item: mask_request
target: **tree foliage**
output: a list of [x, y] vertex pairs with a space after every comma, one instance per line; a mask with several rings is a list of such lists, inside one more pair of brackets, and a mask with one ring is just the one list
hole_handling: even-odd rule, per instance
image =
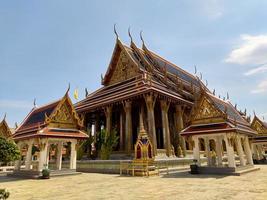
[[99, 135], [99, 140], [98, 142], [100, 147], [101, 145], [100, 152], [100, 158], [104, 160], [105, 160], [109, 159], [112, 152], [115, 147], [117, 146], [119, 137], [117, 136], [117, 132], [116, 130], [112, 130], [109, 134], [105, 129], [102, 129]]
[[20, 152], [16, 144], [12, 140], [8, 140], [4, 138], [0, 137], [0, 162], [3, 162], [5, 164], [9, 162], [14, 161], [20, 159]]

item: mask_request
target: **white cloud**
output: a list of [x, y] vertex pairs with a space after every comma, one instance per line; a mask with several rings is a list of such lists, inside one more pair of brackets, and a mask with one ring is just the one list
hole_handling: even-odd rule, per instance
[[245, 77], [246, 76], [254, 75], [259, 73], [263, 73], [267, 71], [267, 64], [263, 64], [265, 65], [262, 65], [258, 67], [252, 69], [244, 73]]
[[33, 104], [27, 101], [15, 100], [0, 100], [0, 108], [6, 109], [8, 108], [15, 109], [19, 109], [32, 108], [33, 106]]
[[260, 93], [267, 92], [267, 79], [262, 81], [257, 85], [257, 88], [256, 89], [251, 91], [253, 93]]
[[241, 35], [242, 44], [238, 47], [232, 50], [228, 57], [225, 61], [231, 63], [233, 63], [243, 65], [260, 65], [264, 63], [267, 63], [267, 35], [249, 36], [251, 35]]

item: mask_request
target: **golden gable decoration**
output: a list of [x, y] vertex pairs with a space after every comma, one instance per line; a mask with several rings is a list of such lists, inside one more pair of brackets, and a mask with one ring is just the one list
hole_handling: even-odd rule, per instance
[[196, 113], [193, 119], [194, 120], [198, 120], [210, 118], [214, 118], [221, 117], [222, 115], [222, 113], [210, 102], [209, 101], [205, 96], [202, 100], [198, 110], [196, 110]]
[[49, 117], [47, 115], [46, 118], [46, 123], [50, 123], [49, 124], [50, 127], [65, 128], [72, 128], [83, 127], [83, 119], [80, 119], [74, 108], [71, 103], [69, 98], [68, 95], [65, 95], [55, 110]]
[[123, 81], [133, 77], [137, 75], [137, 69], [128, 58], [128, 57], [125, 51], [121, 51], [121, 52], [114, 70], [111, 77], [109, 81], [109, 85]]
[[6, 138], [10, 138], [12, 134], [10, 129], [7, 124], [5, 120], [5, 117], [2, 121], [1, 123], [0, 121], [0, 137]]
[[255, 130], [260, 134], [267, 134], [267, 129], [258, 118], [258, 117], [255, 116], [255, 117], [251, 125], [251, 127]]

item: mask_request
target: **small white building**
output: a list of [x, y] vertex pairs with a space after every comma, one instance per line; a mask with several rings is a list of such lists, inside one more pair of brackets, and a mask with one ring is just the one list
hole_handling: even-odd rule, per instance
[[[56, 154], [56, 170], [62, 170], [62, 154], [63, 146], [67, 144], [70, 146], [70, 160], [69, 169], [76, 171], [76, 165], [77, 147], [78, 141], [88, 138], [87, 134], [83, 130], [83, 122], [78, 115], [75, 110], [69, 97], [67, 92], [64, 97], [56, 101], [40, 107], [34, 107], [26, 117], [20, 126], [15, 131], [13, 138], [17, 144], [22, 154], [26, 155], [25, 164], [25, 171], [34, 171], [39, 172], [46, 167], [49, 166], [49, 155], [51, 144], [55, 147], [54, 153]], [[37, 154], [37, 167], [32, 167], [32, 153], [33, 147], [39, 151]], [[20, 171], [21, 160], [16, 162], [15, 171]]]
[[[249, 137], [258, 134], [250, 126], [249, 120], [244, 116], [231, 104], [229, 100], [223, 100], [210, 93], [210, 92], [203, 89], [200, 96], [195, 105], [192, 112], [189, 126], [183, 130], [181, 135], [185, 137], [189, 141], [193, 147], [193, 155], [198, 165], [201, 172], [206, 173], [214, 173], [235, 172], [241, 169], [245, 169], [253, 167], [253, 163], [250, 143], [249, 142]], [[207, 158], [207, 164], [204, 169], [200, 161], [200, 147], [204, 147], [205, 155]]]

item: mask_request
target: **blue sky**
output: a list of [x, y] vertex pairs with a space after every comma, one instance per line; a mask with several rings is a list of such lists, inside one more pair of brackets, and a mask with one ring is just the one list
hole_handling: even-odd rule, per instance
[[33, 99], [36, 98], [37, 105], [41, 105], [57, 99], [63, 96], [70, 81], [71, 85], [71, 95], [76, 86], [79, 90], [79, 98], [83, 99], [85, 86], [91, 92], [100, 87], [101, 73], [104, 74], [109, 63], [115, 42], [115, 37], [113, 31], [113, 24], [117, 22], [117, 27], [120, 38], [125, 43], [129, 43], [127, 32], [129, 25], [135, 42], [140, 46], [139, 32], [143, 29], [143, 35], [148, 47], [155, 52], [186, 70], [194, 73], [194, 64], [208, 81], [210, 89], [216, 88], [217, 95], [225, 96], [229, 91], [231, 101], [238, 104], [238, 108], [244, 110], [246, 107], [250, 114], [255, 110], [258, 115], [267, 115], [267, 27], [265, 22], [267, 18], [267, 1], [250, 1], [190, 0], [168, 1], [164, 0], [152, 1], [137, 0], [133, 1], [119, 0], [109, 1], [97, 0], [93, 1], [85, 0], [65, 1], [67, 0], [25, 1], [18, 0], [8, 1], [0, 0], [0, 67], [1, 71], [0, 86], [0, 120], [7, 112], [7, 120], [11, 127], [16, 122], [20, 123], [33, 106]]

